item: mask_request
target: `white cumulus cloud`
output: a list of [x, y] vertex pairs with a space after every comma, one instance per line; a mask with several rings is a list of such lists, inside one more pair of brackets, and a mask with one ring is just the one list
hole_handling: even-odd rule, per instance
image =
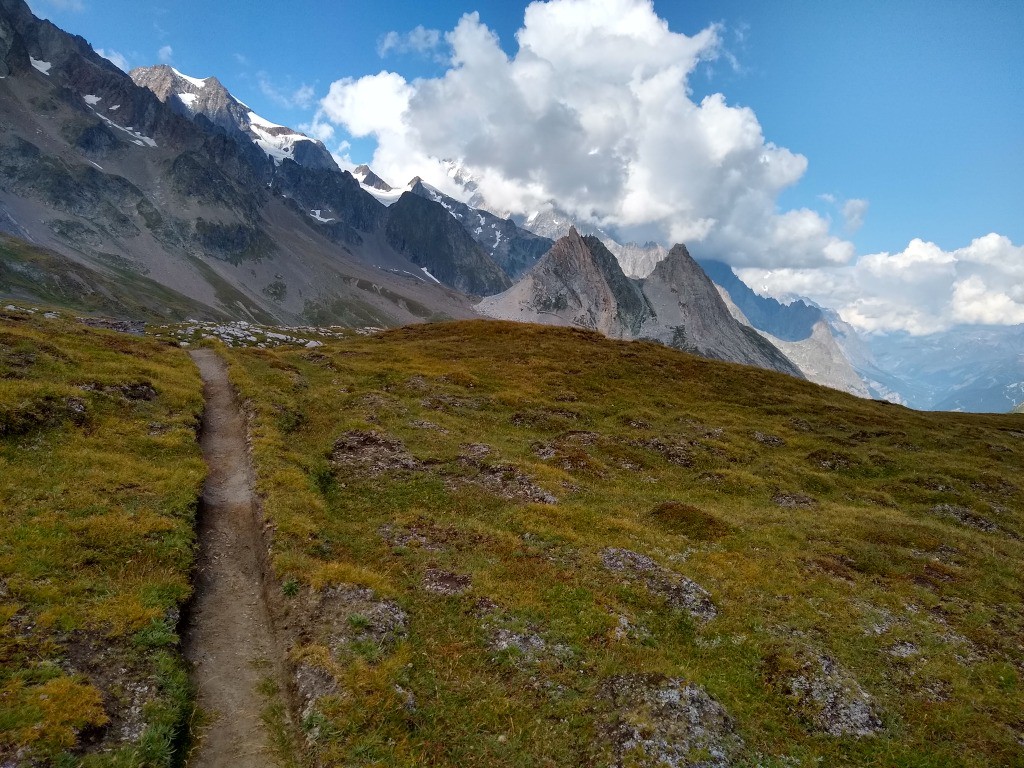
[[740, 276], [759, 292], [784, 298], [796, 295], [808, 296], [823, 305], [836, 308], [846, 321], [866, 332], [904, 331], [917, 335], [939, 332], [959, 324], [1015, 325], [1024, 323], [1024, 247], [1016, 245], [1006, 237], [994, 233], [976, 239], [963, 248], [947, 251], [932, 243], [914, 238], [902, 252], [873, 254], [862, 257], [855, 264], [829, 269], [740, 269]]
[[[530, 3], [516, 37], [517, 52], [509, 57], [476, 12], [465, 16], [443, 39], [450, 50], [450, 66], [442, 76], [411, 81], [391, 72], [334, 82], [313, 124], [328, 123], [354, 137], [373, 137], [378, 145], [372, 163], [377, 173], [398, 184], [417, 174], [450, 193], [461, 194], [439, 160], [452, 158], [479, 180], [482, 195], [493, 209], [524, 214], [556, 204], [585, 220], [699, 245], [698, 253], [737, 265], [801, 267], [849, 262], [855, 253], [851, 244], [832, 234], [829, 220], [814, 210], [778, 211], [778, 194], [799, 181], [807, 167], [807, 159], [767, 140], [752, 109], [730, 105], [720, 93], [695, 100], [687, 81], [698, 65], [722, 55], [721, 28], [713, 25], [691, 36], [675, 32], [656, 13], [650, 0], [552, 0]], [[411, 36], [383, 40], [383, 52], [413, 46]], [[422, 31], [419, 45], [433, 46], [433, 36]], [[854, 224], [864, 213], [852, 207], [847, 222]]]
[[170, 64], [173, 60], [173, 48], [169, 45], [163, 45], [158, 52], [158, 57], [161, 62], [165, 64]]

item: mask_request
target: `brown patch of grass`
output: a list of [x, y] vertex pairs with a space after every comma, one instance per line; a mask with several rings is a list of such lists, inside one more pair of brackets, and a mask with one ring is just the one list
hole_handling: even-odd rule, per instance
[[717, 516], [698, 507], [674, 501], [661, 503], [651, 511], [650, 516], [657, 524], [674, 533], [678, 533], [697, 540], [716, 540], [725, 536], [732, 532], [733, 528]]

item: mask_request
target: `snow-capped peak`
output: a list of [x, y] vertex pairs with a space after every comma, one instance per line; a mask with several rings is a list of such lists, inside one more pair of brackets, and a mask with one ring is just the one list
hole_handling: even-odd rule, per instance
[[205, 82], [210, 78], [201, 79], [192, 77], [184, 74], [178, 70], [172, 67], [172, 72], [178, 77], [199, 89], [205, 88], [207, 83]]

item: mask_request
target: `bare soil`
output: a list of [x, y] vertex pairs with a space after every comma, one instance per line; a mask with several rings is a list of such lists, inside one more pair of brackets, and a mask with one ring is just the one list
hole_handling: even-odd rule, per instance
[[189, 768], [218, 768], [237, 765], [258, 768], [277, 766], [267, 728], [260, 715], [268, 703], [259, 690], [262, 682], [270, 678], [281, 692], [289, 690], [287, 672], [263, 589], [265, 546], [261, 530], [260, 514], [252, 489], [252, 472], [247, 449], [245, 422], [229, 381], [226, 365], [213, 350], [195, 350], [190, 354], [202, 374], [206, 404], [200, 441], [209, 470], [198, 527], [199, 552], [194, 596], [187, 620], [184, 645], [198, 695], [198, 705], [211, 721], [199, 733], [199, 741], [188, 762]]

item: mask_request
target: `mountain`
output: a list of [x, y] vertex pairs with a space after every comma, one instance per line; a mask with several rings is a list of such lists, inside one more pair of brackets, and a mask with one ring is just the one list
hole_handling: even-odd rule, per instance
[[677, 244], [646, 280], [634, 280], [625, 276], [616, 258], [596, 236], [582, 236], [573, 227], [567, 236], [559, 239], [538, 265], [506, 292], [485, 299], [475, 307], [481, 313], [495, 318], [594, 329], [609, 337], [623, 339], [649, 338], [709, 358], [743, 363], [800, 376], [798, 369], [768, 342], [733, 319], [717, 290], [683, 246]]
[[573, 227], [568, 235], [558, 240], [543, 259], [517, 283], [504, 293], [484, 299], [476, 308], [482, 313], [495, 318], [594, 329], [609, 337], [623, 339], [636, 338], [644, 324], [654, 319], [654, 313], [636, 282], [625, 277], [614, 257], [597, 238], [590, 236], [584, 238]]
[[418, 177], [413, 178], [404, 188], [396, 189], [382, 179], [365, 164], [354, 169], [353, 176], [376, 198], [385, 205], [393, 205], [404, 193], [408, 192], [441, 205], [489, 255], [510, 278], [517, 279], [530, 269], [552, 247], [553, 241], [535, 234], [518, 226], [511, 219], [501, 218], [486, 210], [475, 208], [443, 193]]
[[552, 240], [535, 234], [518, 226], [510, 219], [504, 219], [484, 210], [474, 208], [443, 193], [416, 177], [411, 183], [411, 192], [443, 206], [491, 256], [509, 276], [515, 279], [527, 272], [554, 245]]
[[701, 260], [700, 265], [711, 279], [719, 286], [728, 292], [730, 297], [753, 327], [784, 341], [795, 342], [808, 338], [817, 324], [823, 320], [823, 312], [799, 299], [786, 305], [773, 298], [760, 296], [743, 282], [729, 265], [716, 260]]
[[[879, 397], [878, 392], [872, 389], [851, 363], [844, 348], [837, 341], [834, 328], [821, 309], [802, 300], [784, 304], [773, 298], [760, 296], [742, 281], [728, 264], [711, 260], [701, 260], [700, 265], [716, 285], [731, 313], [739, 322], [754, 329], [791, 360], [808, 380], [865, 398]], [[853, 329], [846, 325], [845, 332], [855, 337]], [[838, 323], [842, 320], [835, 314]]]
[[233, 97], [216, 77], [201, 79], [188, 76], [167, 65], [135, 68], [128, 74], [136, 84], [152, 91], [161, 101], [187, 117], [203, 116], [214, 124], [228, 131], [242, 134], [255, 143], [277, 163], [290, 158], [303, 167], [336, 169], [338, 165], [322, 143], [292, 129], [275, 124], [257, 115], [245, 105]]
[[[84, 277], [77, 294], [65, 283], [61, 295], [84, 306], [95, 287], [117, 282], [141, 297], [155, 285], [177, 298], [164, 307], [190, 305], [201, 315], [297, 324], [395, 325], [439, 317], [465, 317], [473, 314], [464, 290], [480, 294], [505, 289], [510, 281], [467, 234], [417, 240], [419, 231], [445, 232], [451, 218], [441, 205], [423, 200], [390, 213], [351, 176], [317, 155], [323, 147], [289, 129], [275, 127], [247, 111], [215, 78], [188, 78], [167, 67], [134, 72], [159, 92], [143, 87], [94, 51], [87, 42], [35, 17], [23, 0], [0, 0], [0, 60], [7, 75], [0, 82], [0, 225], [1, 231], [50, 255], [32, 262], [34, 270], [65, 261]], [[30, 251], [16, 246], [5, 252], [5, 264], [14, 265]], [[467, 272], [456, 278], [448, 267], [454, 263]], [[152, 310], [159, 315], [163, 301], [154, 296]]]
[[351, 174], [364, 186], [383, 192], [392, 192], [393, 188], [384, 181], [371, 170], [367, 165], [364, 164], [356, 167]]
[[650, 275], [658, 264], [668, 256], [668, 250], [657, 242], [648, 242], [641, 245], [633, 242], [622, 244], [612, 242], [606, 244], [616, 257], [625, 274], [630, 277], [639, 278], [644, 278]]
[[642, 336], [656, 339], [671, 346], [714, 359], [743, 363], [786, 373], [803, 379], [799, 370], [787, 357], [754, 331], [735, 320], [713, 283], [683, 245], [675, 245], [647, 278], [639, 282], [656, 315], [656, 319], [643, 327]]
[[957, 327], [947, 331], [926, 336], [911, 336], [905, 333], [877, 334], [868, 338], [877, 366], [897, 379], [910, 406], [921, 409], [1006, 413], [1024, 401], [1024, 326]]
[[[466, 231], [460, 223], [447, 214], [436, 215], [440, 207], [437, 203], [407, 191], [388, 210], [386, 233], [388, 243], [424, 270], [431, 278], [469, 294], [488, 295], [502, 291], [511, 285], [509, 277]], [[424, 256], [436, 251], [433, 257]]]

